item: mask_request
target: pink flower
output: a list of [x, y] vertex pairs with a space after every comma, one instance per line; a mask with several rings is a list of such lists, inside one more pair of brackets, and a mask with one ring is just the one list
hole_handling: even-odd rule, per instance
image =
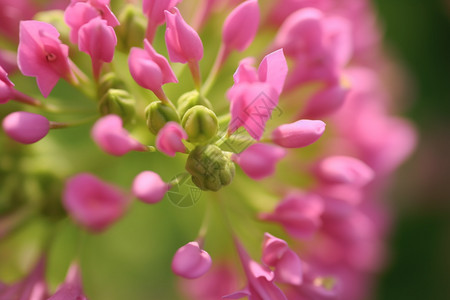
[[312, 194], [305, 194], [298, 192], [290, 192], [278, 205], [273, 213], [264, 213], [260, 215], [261, 219], [269, 221], [279, 222], [289, 234], [296, 238], [302, 239], [311, 237], [321, 225], [321, 216], [324, 209], [324, 205], [322, 199], [316, 195]]
[[167, 28], [166, 29], [165, 38], [170, 60], [173, 62], [186, 63], [191, 62], [189, 63], [197, 62], [203, 58], [203, 45], [198, 33], [185, 22], [177, 8], [173, 8], [174, 14], [166, 10], [165, 12]]
[[328, 86], [314, 94], [307, 102], [303, 112], [301, 114], [302, 118], [320, 118], [328, 115], [335, 112], [340, 108], [341, 108], [350, 92], [350, 87], [338, 83]]
[[263, 263], [270, 267], [274, 267], [275, 280], [278, 281], [294, 285], [300, 285], [302, 282], [302, 262], [295, 252], [290, 249], [285, 241], [275, 237], [268, 233], [265, 233], [263, 246], [262, 259]]
[[47, 300], [88, 300], [84, 294], [82, 286], [81, 275], [80, 270], [78, 264], [73, 263], [70, 267], [64, 282], [58, 289], [53, 296], [52, 296]]
[[162, 85], [172, 82], [177, 83], [178, 81], [169, 64], [166, 58], [156, 52], [149, 42], [145, 39], [144, 44], [145, 50], [133, 47], [130, 52], [128, 61], [130, 72], [134, 80], [141, 86], [154, 92], [158, 96], [162, 91]]
[[211, 258], [208, 253], [200, 248], [198, 242], [190, 242], [177, 250], [172, 261], [172, 270], [176, 275], [181, 276], [185, 278], [192, 279], [200, 277], [206, 273], [210, 269], [212, 262]]
[[80, 51], [82, 51], [90, 55], [92, 62], [94, 77], [98, 79], [103, 62], [111, 62], [113, 58], [115, 47], [117, 44], [117, 38], [113, 28], [107, 25], [107, 22], [98, 17], [97, 17], [80, 27], [78, 34], [78, 43]]
[[257, 0], [247, 0], [235, 8], [225, 20], [222, 32], [223, 42], [227, 50], [235, 49], [239, 51], [245, 50], [252, 42], [257, 32], [259, 24], [260, 14]]
[[180, 152], [184, 153], [186, 152], [186, 148], [181, 140], [189, 138], [187, 134], [184, 130], [178, 123], [174, 122], [168, 122], [158, 133], [156, 139], [156, 146], [158, 150], [169, 156], [175, 156], [176, 152]]
[[81, 173], [69, 179], [66, 183], [63, 195], [63, 204], [70, 215], [76, 222], [92, 231], [97, 232], [104, 230], [118, 220], [124, 214], [129, 202], [128, 196], [121, 190], [109, 184], [102, 181], [93, 175], [86, 173]]
[[14, 84], [9, 80], [7, 72], [3, 69], [1, 65], [0, 66], [0, 104], [6, 103], [9, 100], [13, 98], [14, 94], [14, 89], [13, 91]]
[[324, 133], [326, 124], [319, 120], [300, 120], [293, 123], [281, 125], [274, 130], [271, 135], [272, 141], [276, 144], [283, 147], [288, 148], [300, 148], [305, 147], [317, 141], [322, 135]]
[[50, 123], [45, 117], [38, 114], [31, 113], [29, 112], [19, 111], [10, 114], [3, 119], [2, 125], [5, 132], [8, 136], [18, 142], [25, 144], [29, 144], [34, 143], [40, 140], [48, 134], [50, 127]]
[[137, 175], [134, 179], [132, 189], [133, 195], [142, 201], [151, 204], [156, 203], [162, 200], [165, 194], [169, 189], [169, 184], [165, 183], [158, 174], [150, 171], [144, 171]]
[[147, 16], [148, 20], [147, 34], [147, 38], [151, 43], [153, 39], [157, 28], [157, 27], [165, 22], [165, 10], [170, 11], [182, 0], [143, 0], [143, 13]]
[[59, 39], [59, 34], [55, 27], [47, 23], [36, 21], [22, 21], [20, 24], [20, 40], [18, 50], [18, 65], [20, 70], [24, 75], [29, 76], [36, 77], [38, 86], [44, 97], [47, 97], [57, 82], [61, 77], [70, 82], [78, 82], [71, 70], [68, 55], [68, 46], [61, 43]]
[[147, 151], [146, 147], [130, 136], [128, 132], [123, 128], [122, 119], [116, 115], [108, 115], [99, 119], [94, 125], [91, 132], [92, 137], [99, 147], [104, 151], [109, 154], [117, 156], [121, 156], [131, 151]]
[[275, 171], [276, 164], [280, 160], [286, 155], [286, 150], [280, 147], [273, 145], [258, 143], [250, 146], [240, 154], [234, 154], [233, 159], [242, 169], [248, 176], [255, 180], [259, 180], [272, 175]]

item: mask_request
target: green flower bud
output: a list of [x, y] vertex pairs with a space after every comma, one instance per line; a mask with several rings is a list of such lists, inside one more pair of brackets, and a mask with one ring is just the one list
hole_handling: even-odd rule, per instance
[[234, 164], [231, 160], [229, 155], [226, 155], [219, 147], [212, 145], [207, 145], [205, 146], [198, 146], [192, 151], [190, 153], [186, 162], [186, 169], [192, 176], [192, 180], [201, 190], [208, 190], [217, 191], [221, 188], [231, 183], [235, 173], [235, 168]]
[[121, 51], [128, 52], [131, 47], [142, 47], [144, 38], [147, 25], [147, 21], [141, 10], [137, 6], [129, 4], [124, 7], [118, 18], [121, 25], [117, 27], [116, 32], [118, 40], [118, 47]]
[[186, 132], [188, 136], [188, 141], [192, 143], [203, 144], [207, 142], [216, 136], [219, 127], [217, 117], [213, 111], [205, 107], [200, 105], [196, 105], [188, 110], [185, 114], [182, 120], [182, 125]]
[[145, 112], [147, 121], [147, 125], [149, 129], [152, 133], [156, 135], [159, 131], [167, 122], [172, 121], [180, 123], [180, 119], [176, 110], [172, 107], [159, 101], [155, 101], [157, 102], [153, 102], [147, 106]]
[[98, 99], [100, 99], [111, 89], [117, 89], [126, 90], [126, 85], [123, 80], [121, 80], [114, 72], [110, 72], [105, 74], [100, 78], [98, 92]]
[[133, 119], [135, 115], [135, 100], [127, 91], [119, 89], [109, 89], [104, 95], [101, 99], [99, 103], [99, 110], [102, 115], [115, 114], [121, 117], [125, 125]]
[[33, 18], [35, 20], [51, 24], [52, 25], [57, 29], [60, 34], [59, 38], [64, 44], [73, 46], [72, 45], [69, 40], [70, 29], [68, 25], [66, 23], [64, 19], [64, 11], [60, 10], [50, 10], [46, 11], [43, 11], [36, 14]]
[[202, 105], [212, 110], [212, 106], [208, 99], [200, 95], [198, 91], [194, 90], [195, 91], [191, 91], [184, 94], [178, 99], [177, 104], [177, 109], [180, 115], [180, 117], [183, 117], [187, 110], [197, 105]]

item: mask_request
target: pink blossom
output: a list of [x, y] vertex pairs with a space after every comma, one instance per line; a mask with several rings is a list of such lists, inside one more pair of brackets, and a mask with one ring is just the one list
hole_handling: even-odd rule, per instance
[[133, 47], [130, 52], [128, 61], [130, 72], [134, 80], [141, 86], [151, 90], [158, 95], [162, 90], [162, 85], [172, 82], [177, 83], [178, 81], [169, 64], [166, 58], [156, 52], [149, 42], [145, 39], [144, 44], [145, 50]]
[[320, 118], [328, 115], [335, 112], [341, 108], [349, 94], [350, 88], [351, 87], [338, 83], [328, 86], [314, 94], [307, 102], [303, 112], [301, 114], [302, 118]]
[[14, 94], [14, 89], [13, 91], [14, 84], [9, 80], [7, 72], [3, 69], [1, 65], [0, 66], [0, 104], [6, 103], [8, 100], [12, 99]]
[[271, 135], [272, 141], [276, 144], [283, 147], [288, 148], [300, 148], [305, 147], [317, 141], [324, 133], [326, 124], [319, 120], [300, 120], [293, 123], [281, 125], [274, 130]]
[[222, 39], [225, 46], [228, 51], [234, 49], [241, 51], [245, 50], [252, 42], [257, 32], [259, 26], [260, 14], [257, 0], [247, 0], [235, 8], [225, 20], [222, 32]]
[[259, 180], [272, 175], [275, 171], [276, 164], [286, 155], [286, 150], [278, 146], [260, 143], [258, 143], [250, 146], [240, 154], [234, 154], [233, 159], [242, 169], [248, 176], [255, 180]]
[[29, 144], [34, 143], [40, 140], [45, 137], [48, 133], [50, 128], [50, 122], [45, 117], [38, 114], [30, 113], [31, 112], [17, 111], [19, 112], [14, 112], [5, 117], [2, 123], [3, 128], [6, 134], [11, 138], [18, 142], [25, 144]]
[[151, 43], [153, 39], [157, 28], [157, 27], [165, 22], [165, 11], [172, 11], [173, 9], [181, 0], [143, 0], [143, 13], [147, 16], [148, 20], [147, 31], [147, 38]]
[[340, 184], [321, 184], [313, 191], [317, 194], [323, 199], [324, 205], [324, 216], [331, 216], [337, 218], [347, 217], [354, 212], [357, 207], [363, 199], [364, 195], [363, 191], [357, 186], [348, 185]]
[[131, 151], [146, 151], [148, 148], [130, 136], [128, 132], [123, 127], [122, 119], [116, 115], [108, 115], [99, 119], [92, 128], [91, 135], [94, 140], [102, 150], [109, 154], [117, 156], [121, 156]]
[[76, 222], [90, 230], [96, 232], [104, 230], [118, 220], [124, 214], [129, 202], [129, 197], [121, 190], [114, 186], [104, 182], [91, 174], [85, 173], [81, 173], [69, 179], [66, 183], [63, 195], [63, 204], [70, 215]]
[[107, 22], [98, 17], [93, 19], [79, 28], [78, 35], [78, 43], [80, 51], [82, 51], [90, 55], [92, 62], [94, 77], [98, 79], [103, 62], [111, 62], [113, 58], [115, 47], [117, 44], [117, 38], [113, 28], [107, 25]]
[[38, 11], [37, 3], [27, 0], [1, 0], [0, 21], [0, 35], [10, 39], [12, 41], [16, 42], [18, 38], [19, 30], [19, 25], [20, 21], [25, 20], [30, 20]]
[[18, 64], [19, 68], [24, 75], [29, 76], [36, 77], [38, 86], [44, 97], [47, 97], [60, 78], [62, 78], [70, 82], [75, 82], [77, 81], [70, 67], [68, 56], [68, 46], [61, 43], [59, 39], [59, 34], [55, 27], [47, 23], [36, 21], [22, 21], [20, 24], [20, 40], [18, 50]]
[[200, 277], [206, 273], [210, 269], [212, 262], [211, 258], [208, 253], [200, 248], [198, 242], [190, 242], [177, 250], [172, 261], [172, 270], [176, 275], [181, 276], [185, 278], [192, 279]]
[[156, 203], [162, 200], [165, 194], [169, 189], [169, 184], [165, 183], [157, 173], [149, 171], [144, 171], [136, 176], [133, 182], [132, 189], [133, 195], [142, 201], [151, 204]]
[[18, 70], [17, 61], [17, 56], [16, 52], [10, 51], [11, 50], [0, 49], [0, 67], [2, 67], [6, 72], [7, 73], [12, 73]]
[[81, 273], [78, 264], [74, 263], [70, 267], [64, 282], [58, 289], [53, 296], [52, 296], [47, 300], [87, 300], [87, 298], [84, 294], [82, 286]]
[[261, 219], [280, 223], [291, 236], [302, 239], [311, 237], [318, 229], [322, 225], [321, 216], [324, 210], [323, 200], [319, 196], [312, 194], [304, 194], [300, 192], [290, 192], [278, 205], [273, 213], [264, 213], [260, 215]]
[[178, 123], [174, 122], [168, 122], [158, 133], [156, 139], [156, 146], [158, 150], [169, 156], [175, 156], [176, 152], [180, 152], [184, 153], [186, 152], [186, 148], [181, 140], [189, 138], [187, 134], [184, 130]]
[[165, 38], [170, 60], [173, 62], [186, 63], [191, 62], [189, 63], [197, 62], [203, 58], [203, 44], [197, 32], [186, 23], [177, 8], [173, 8], [174, 14], [166, 10], [165, 12], [167, 28], [166, 29]]

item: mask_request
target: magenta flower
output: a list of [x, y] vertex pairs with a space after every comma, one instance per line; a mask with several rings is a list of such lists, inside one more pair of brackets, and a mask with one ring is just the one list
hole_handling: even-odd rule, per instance
[[271, 135], [272, 141], [276, 144], [283, 147], [288, 148], [300, 148], [305, 147], [317, 141], [322, 135], [324, 133], [326, 124], [319, 120], [300, 120], [293, 123], [281, 125], [274, 130]]
[[0, 104], [6, 103], [7, 102], [11, 99], [13, 98], [14, 94], [14, 84], [9, 80], [7, 72], [3, 69], [1, 65], [0, 66]]
[[158, 133], [156, 139], [156, 146], [158, 150], [169, 156], [175, 156], [176, 152], [186, 153], [186, 148], [181, 140], [185, 139], [185, 141], [188, 137], [187, 133], [184, 130], [178, 123], [174, 122], [168, 122]]
[[47, 97], [60, 78], [62, 78], [70, 82], [78, 82], [71, 70], [68, 55], [68, 46], [61, 43], [59, 39], [59, 34], [55, 27], [47, 23], [36, 21], [22, 21], [20, 24], [20, 40], [18, 50], [18, 65], [20, 70], [24, 75], [29, 76], [36, 77], [38, 86], [44, 97]]
[[350, 90], [349, 86], [342, 85], [341, 83], [337, 83], [330, 86], [327, 86], [323, 89], [314, 94], [307, 102], [303, 112], [301, 114], [302, 118], [311, 118], [309, 119], [321, 118], [335, 112], [340, 108], [341, 108], [349, 94]]
[[73, 263], [70, 267], [65, 279], [64, 284], [60, 285], [58, 289], [53, 296], [52, 296], [47, 300], [87, 300], [87, 298], [84, 294], [82, 286], [81, 273], [78, 264]]
[[177, 250], [172, 261], [172, 270], [176, 275], [181, 276], [185, 278], [192, 279], [200, 277], [206, 273], [210, 269], [212, 262], [211, 258], [208, 253], [200, 248], [198, 242], [190, 242]]
[[121, 156], [131, 151], [146, 151], [147, 147], [131, 137], [127, 131], [123, 127], [122, 119], [116, 115], [108, 115], [99, 119], [94, 125], [91, 132], [91, 136], [100, 148], [107, 153], [116, 156]]
[[151, 45], [148, 40], [144, 40], [144, 44], [145, 50], [133, 47], [130, 52], [128, 60], [129, 68], [131, 74], [134, 80], [141, 86], [154, 92], [159, 98], [163, 97], [162, 85], [172, 82], [173, 83], [177, 83], [178, 81], [169, 64], [165, 57], [157, 53]]
[[80, 27], [78, 34], [78, 43], [80, 51], [82, 51], [90, 55], [92, 61], [92, 65], [94, 77], [98, 79], [103, 62], [111, 62], [113, 58], [115, 47], [117, 44], [117, 38], [113, 28], [107, 25], [107, 22], [98, 17], [97, 17]]
[[165, 22], [165, 10], [170, 11], [182, 0], [143, 0], [142, 5], [143, 3], [143, 12], [147, 17], [148, 19], [147, 32], [146, 36], [148, 41], [152, 43], [157, 27]]
[[38, 114], [31, 113], [29, 112], [19, 111], [10, 114], [3, 119], [2, 126], [6, 134], [11, 138], [18, 142], [25, 144], [29, 144], [34, 143], [40, 140], [45, 137], [48, 133], [50, 128], [50, 123], [47, 118]]
[[250, 146], [240, 154], [234, 154], [233, 159], [242, 169], [248, 176], [255, 180], [259, 180], [272, 175], [275, 171], [276, 164], [286, 155], [286, 150], [278, 146], [260, 143], [258, 143]]
[[252, 42], [258, 30], [260, 18], [260, 14], [257, 0], [247, 0], [235, 8], [225, 20], [222, 32], [222, 39], [227, 51], [235, 49], [239, 51], [245, 50]]
[[170, 188], [169, 184], [165, 183], [157, 173], [149, 171], [144, 171], [136, 176], [133, 182], [132, 189], [133, 195], [142, 201], [151, 204], [156, 203], [162, 200], [165, 194]]
[[85, 173], [81, 173], [69, 179], [66, 183], [63, 195], [63, 204], [69, 214], [76, 222], [90, 230], [96, 232], [104, 230], [118, 220], [124, 214], [129, 202], [129, 197], [121, 190], [114, 186], [104, 182], [91, 174]]

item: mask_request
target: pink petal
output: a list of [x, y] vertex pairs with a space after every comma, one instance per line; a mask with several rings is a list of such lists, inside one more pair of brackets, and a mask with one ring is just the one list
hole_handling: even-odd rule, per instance
[[43, 116], [36, 114], [22, 111], [18, 111], [10, 114], [3, 119], [2, 125], [5, 132], [9, 137], [21, 143], [25, 144], [29, 144], [34, 143], [40, 140], [48, 134], [50, 127], [50, 122]]
[[158, 132], [156, 140], [156, 146], [158, 150], [164, 153], [169, 156], [175, 156], [176, 152], [185, 152], [186, 148], [181, 140], [189, 138], [187, 134], [184, 130], [178, 123], [174, 122], [169, 122]]
[[211, 258], [208, 253], [200, 248], [198, 242], [191, 242], [177, 250], [173, 259], [171, 267], [173, 272], [179, 276], [191, 279], [197, 278], [203, 275], [210, 269], [212, 262]]
[[288, 124], [284, 124], [276, 128], [272, 133], [272, 141], [278, 145], [287, 148], [300, 148], [305, 147], [317, 141], [321, 137], [325, 130], [325, 123], [319, 120], [300, 120], [293, 123]]
[[169, 190], [169, 185], [162, 180], [160, 176], [156, 173], [149, 171], [144, 171], [136, 176], [133, 182], [132, 191], [135, 197], [144, 202], [151, 204], [156, 203], [162, 200], [165, 194]]
[[260, 81], [268, 83], [274, 87], [278, 94], [281, 94], [288, 71], [288, 67], [283, 51], [283, 49], [279, 49], [265, 56], [260, 65], [258, 71]]

